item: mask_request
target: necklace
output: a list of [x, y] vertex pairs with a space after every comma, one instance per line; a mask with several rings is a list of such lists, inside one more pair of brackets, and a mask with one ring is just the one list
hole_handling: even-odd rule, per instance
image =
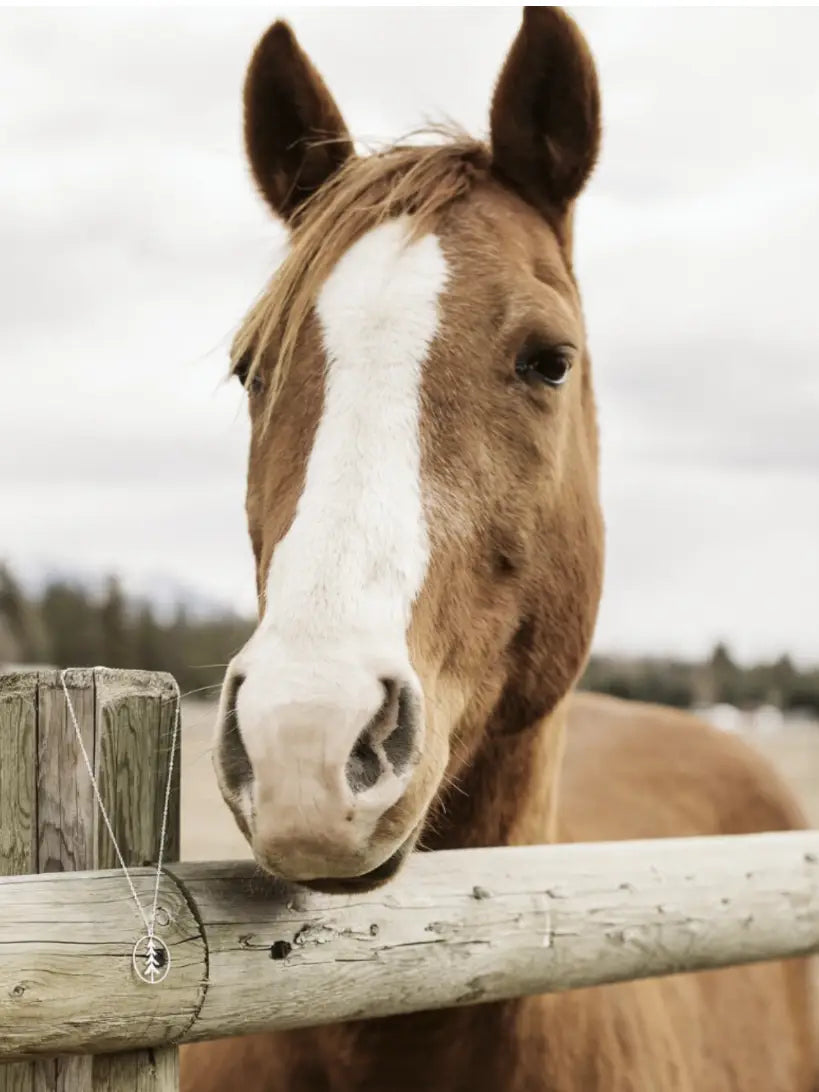
[[60, 671], [60, 680], [70, 717], [96, 800], [121, 868], [146, 930], [136, 941], [133, 947], [131, 960], [134, 972], [141, 981], [151, 985], [162, 983], [169, 973], [171, 961], [170, 952], [165, 942], [156, 935], [159, 889], [165, 845], [172, 778], [180, 724], [181, 696], [178, 684], [174, 679], [176, 703], [167, 781], [164, 800], [158, 857], [155, 876], [153, 900], [150, 916], [146, 914], [138, 896], [130, 873], [114, 833], [81, 733], [65, 679], [65, 671]]

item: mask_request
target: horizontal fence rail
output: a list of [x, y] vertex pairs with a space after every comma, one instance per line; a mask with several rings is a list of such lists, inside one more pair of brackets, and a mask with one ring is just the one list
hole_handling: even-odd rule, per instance
[[[131, 952], [142, 927], [121, 871], [16, 876], [0, 880], [0, 1062], [62, 1052], [109, 1052], [458, 1005], [644, 977], [810, 953], [819, 950], [819, 831], [653, 841], [486, 849], [415, 855], [397, 879], [378, 891], [342, 897], [319, 895], [271, 881], [248, 862], [171, 865], [163, 876], [160, 895], [162, 930], [173, 960], [163, 983], [147, 986], [132, 973]], [[150, 902], [154, 871], [137, 869], [134, 877], [142, 900]]]

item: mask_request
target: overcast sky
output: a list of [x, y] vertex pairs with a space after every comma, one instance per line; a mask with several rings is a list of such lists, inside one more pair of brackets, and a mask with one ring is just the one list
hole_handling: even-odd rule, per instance
[[[239, 386], [222, 384], [231, 332], [270, 270], [280, 234], [249, 182], [241, 148], [239, 98], [245, 65], [259, 35], [276, 14], [289, 18], [360, 139], [392, 139], [423, 121], [450, 117], [483, 136], [492, 84], [518, 24], [518, 9], [157, 9], [0, 10], [0, 554], [30, 572], [54, 564], [87, 573], [116, 568], [136, 587], [167, 578], [243, 610], [253, 605], [253, 575], [242, 510], [247, 427]], [[606, 131], [601, 165], [579, 208], [576, 256], [597, 377], [609, 556], [597, 648], [698, 654], [724, 637], [743, 659], [791, 650], [801, 660], [819, 660], [819, 90], [817, 9], [574, 9], [600, 65]]]

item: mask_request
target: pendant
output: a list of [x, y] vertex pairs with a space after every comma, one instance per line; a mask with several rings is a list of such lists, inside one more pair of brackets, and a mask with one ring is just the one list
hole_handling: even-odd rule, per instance
[[137, 976], [141, 981], [152, 985], [160, 983], [166, 978], [169, 972], [171, 960], [170, 953], [164, 942], [157, 937], [146, 934], [142, 936], [136, 941], [132, 953], [132, 965]]

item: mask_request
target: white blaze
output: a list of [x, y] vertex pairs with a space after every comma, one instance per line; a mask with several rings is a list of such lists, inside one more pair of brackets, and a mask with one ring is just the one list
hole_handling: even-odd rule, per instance
[[423, 584], [428, 556], [428, 537], [422, 508], [419, 423], [422, 368], [438, 325], [438, 300], [446, 279], [446, 264], [437, 238], [431, 234], [408, 244], [406, 218], [386, 222], [367, 233], [341, 258], [320, 292], [316, 309], [322, 330], [326, 359], [324, 407], [306, 469], [305, 484], [292, 525], [275, 550], [268, 575], [265, 618], [277, 631], [319, 643], [355, 640], [356, 634], [391, 640], [404, 637], [413, 601]]
[[[438, 239], [431, 234], [409, 243], [407, 218], [383, 222], [346, 251], [324, 284], [316, 304], [326, 358], [324, 401], [293, 522], [274, 550], [267, 579], [265, 612], [257, 630], [233, 664], [245, 679], [237, 698], [238, 725], [255, 773], [254, 806], [261, 823], [328, 829], [351, 798], [343, 770], [356, 740], [385, 700], [381, 679], [392, 678], [421, 693], [409, 660], [406, 637], [412, 605], [424, 582], [429, 550], [421, 487], [420, 403], [422, 370], [438, 327], [440, 298], [448, 271]], [[343, 838], [366, 840], [381, 813], [404, 792], [407, 775], [382, 777], [377, 785], [356, 797], [355, 823], [344, 821]]]

